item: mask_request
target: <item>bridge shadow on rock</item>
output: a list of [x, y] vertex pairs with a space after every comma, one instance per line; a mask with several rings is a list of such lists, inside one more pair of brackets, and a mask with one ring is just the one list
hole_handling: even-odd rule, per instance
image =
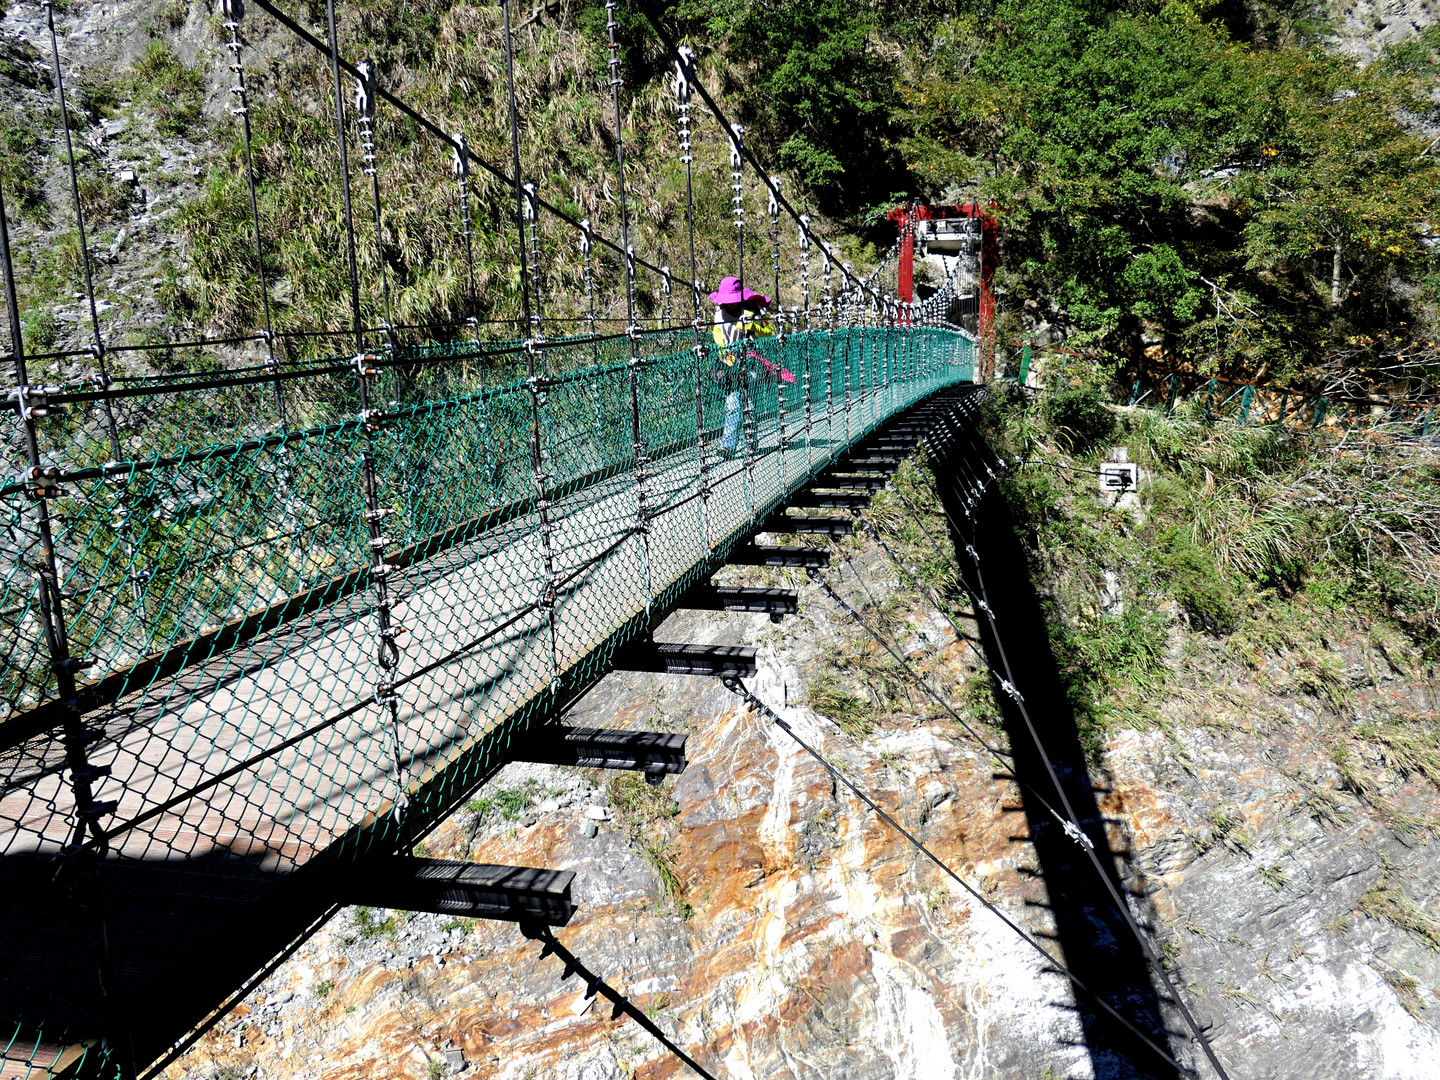
[[54, 1075], [77, 1078], [126, 1076], [165, 1053], [178, 1037], [203, 1026], [211, 1013], [232, 1003], [336, 909], [318, 873], [282, 873], [262, 867], [263, 855], [245, 855], [217, 847], [193, 859], [114, 859], [57, 875], [53, 857], [11, 855], [0, 861], [0, 1015], [17, 1019], [35, 1049], [32, 1063], [59, 1056], [64, 1064]]
[[[963, 494], [944, 479], [976, 474], [981, 442], [971, 430], [930, 448], [960, 567], [975, 595], [982, 592], [964, 548], [971, 543], [977, 552], [989, 604], [996, 615], [999, 641], [986, 618], [979, 621], [983, 650], [993, 670], [1003, 671], [1000, 650], [1009, 658], [1014, 681], [1069, 800], [1117, 890], [1126, 895], [1121, 868], [1129, 863], [1129, 853], [1110, 849], [1098, 798], [1104, 792], [1092, 782], [1073, 710], [1050, 646], [1045, 616], [1017, 530], [1003, 494], [990, 482], [972, 511], [976, 525], [973, 537], [956, 534], [955, 525], [968, 523]], [[1051, 940], [1061, 951], [1060, 958], [1077, 978], [1172, 1057], [1189, 1039], [1168, 1027], [1165, 1017], [1171, 1004], [1157, 992], [1147, 960], [1087, 855], [1031, 792], [1058, 808], [1063, 805], [1015, 701], [996, 693], [1021, 790], [1021, 806], [1037, 865], [1033, 873], [1043, 881], [1053, 922]], [[1077, 988], [1074, 1001], [1096, 1080], [1130, 1080], [1138, 1077], [1175, 1080], [1185, 1075]]]

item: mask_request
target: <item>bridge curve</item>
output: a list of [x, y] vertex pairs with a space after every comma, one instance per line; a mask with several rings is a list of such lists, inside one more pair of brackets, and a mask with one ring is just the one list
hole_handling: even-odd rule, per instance
[[[740, 382], [742, 429], [731, 453], [722, 446], [733, 381], [717, 351], [686, 333], [639, 334], [640, 363], [607, 363], [595, 339], [550, 344], [539, 374], [487, 387], [504, 349], [436, 345], [315, 361], [284, 373], [225, 372], [200, 380], [140, 379], [120, 388], [53, 387], [46, 406], [69, 409], [68, 440], [47, 446], [50, 473], [0, 487], [11, 521], [47, 522], [64, 575], [70, 654], [93, 662], [72, 697], [58, 697], [40, 624], [47, 597], [37, 577], [9, 576], [1, 606], [23, 610], [11, 629], [17, 708], [0, 726], [0, 892], [7, 904], [0, 937], [0, 1015], [56, 1054], [96, 1045], [86, 1072], [109, 1067], [110, 1049], [141, 1064], [155, 1058], [334, 906], [324, 869], [405, 850], [505, 762], [515, 739], [549, 721], [613, 667], [617, 651], [647, 634], [787, 502], [893, 417], [973, 376], [974, 339], [953, 329], [869, 326], [791, 334], [754, 343], [753, 364], [794, 377]], [[257, 409], [280, 385], [290, 424], [267, 432]], [[132, 454], [114, 461], [109, 440], [84, 438], [116, 426]], [[92, 775], [77, 813], [77, 748]], [[191, 449], [196, 432], [230, 436]], [[152, 525], [137, 525], [138, 508], [153, 508]]]

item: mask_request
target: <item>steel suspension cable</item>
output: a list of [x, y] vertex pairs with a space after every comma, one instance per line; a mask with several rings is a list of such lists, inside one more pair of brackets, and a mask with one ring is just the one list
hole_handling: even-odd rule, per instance
[[725, 678], [724, 685], [754, 709], [767, 717], [820, 765], [835, 780], [871, 809], [885, 824], [898, 833], [918, 852], [932, 863], [1046, 960], [1054, 969], [1091, 998], [1100, 1008], [1144, 1043], [1165, 1061], [1183, 1072], [1185, 1068], [1172, 1055], [1109, 1003], [1019, 925], [984, 896], [877, 803], [842, 771], [796, 733], [787, 721], [736, 678]]
[[[223, 24], [230, 36], [225, 46], [232, 54], [231, 70], [235, 76], [235, 84], [230, 91], [239, 101], [230, 112], [240, 120], [247, 188], [256, 261], [256, 272], [261, 296], [264, 327], [262, 333], [266, 348], [266, 363], [273, 372], [279, 370], [274, 351], [274, 336], [268, 283], [265, 276], [263, 239], [260, 225], [252, 146], [252, 132], [249, 113], [249, 99], [242, 54], [243, 45], [239, 31], [244, 12], [243, 0], [221, 0]], [[278, 416], [282, 429], [288, 425], [281, 383], [277, 378], [274, 384], [274, 394]]]
[[[527, 259], [525, 227], [526, 203], [519, 147], [517, 111], [515, 88], [513, 50], [509, 0], [500, 0], [499, 4], [503, 17], [507, 86], [508, 118], [513, 177], [507, 181], [515, 193], [515, 218], [518, 240], [517, 257], [520, 274], [522, 314], [525, 338], [532, 340], [536, 337], [535, 316], [531, 309], [530, 273]], [[535, 375], [532, 348], [531, 377]]]
[[[103, 1035], [117, 1055], [119, 1072], [125, 1079], [136, 1075], [129, 1030], [119, 1021], [117, 1006], [112, 994], [114, 976], [105, 895], [97, 871], [97, 862], [108, 849], [101, 819], [114, 813], [119, 801], [96, 799], [94, 790], [112, 772], [109, 766], [91, 764], [88, 749], [98, 738], [84, 720], [76, 676], [93, 662], [72, 653], [63, 604], [63, 580], [53, 532], [49, 499], [60, 495], [52, 478], [56, 471], [43, 465], [36, 421], [51, 413], [45, 403], [47, 387], [30, 387], [5, 205], [0, 192], [0, 272], [3, 276], [16, 386], [10, 394], [23, 435], [26, 458], [25, 493], [35, 507], [36, 529], [41, 548], [33, 569], [40, 626], [63, 711], [62, 743], [73, 811], [66, 840], [57, 859], [55, 880], [69, 889], [89, 917], [94, 953], [94, 974], [101, 1005]], [[51, 35], [57, 85], [64, 100], [52, 12], [49, 3], [44, 4]], [[77, 190], [76, 211], [81, 214]]]
[[693, 398], [696, 428], [696, 456], [701, 505], [700, 517], [703, 544], [707, 553], [713, 551], [709, 521], [710, 486], [707, 432], [705, 423], [704, 386], [709, 350], [702, 336], [701, 287], [698, 275], [696, 249], [691, 116], [690, 112], [692, 92], [687, 75], [690, 50], [682, 48], [682, 56], [674, 62], [675, 71], [673, 88], [676, 100], [680, 159], [684, 166], [686, 199], [685, 208], [689, 260], [690, 288], [694, 342], [692, 349], [695, 358]]
[[628, 385], [635, 482], [636, 526], [641, 538], [641, 572], [645, 594], [646, 634], [651, 628], [654, 591], [648, 497], [649, 461], [641, 425], [639, 397], [640, 373], [645, 364], [638, 351], [638, 328], [636, 321], [634, 249], [630, 242], [630, 220], [626, 182], [623, 125], [620, 90], [622, 83], [619, 72], [619, 45], [617, 37], [616, 0], [606, 0], [608, 58], [607, 62], [615, 127], [614, 135], [617, 175], [617, 189], [620, 208], [621, 240], [626, 252], [625, 265], [627, 332], [629, 350]]
[[478, 296], [473, 253], [474, 241], [473, 220], [470, 199], [468, 141], [463, 133], [457, 132], [453, 135], [452, 156], [452, 172], [456, 180], [459, 194], [469, 293], [469, 313], [465, 323], [474, 327], [477, 347], [481, 344]]
[[356, 352], [350, 364], [357, 380], [361, 428], [359, 464], [362, 497], [366, 507], [361, 516], [366, 529], [370, 579], [374, 588], [374, 610], [377, 620], [376, 666], [379, 670], [372, 700], [388, 718], [384, 733], [396, 795], [392, 814], [402, 842], [408, 828], [406, 787], [400, 735], [399, 698], [395, 688], [395, 674], [402, 658], [396, 638], [403, 630], [394, 624], [385, 553], [391, 542], [384, 534], [384, 520], [394, 511], [381, 505], [376, 460], [376, 437], [386, 417], [371, 407], [370, 381], [384, 371], [376, 365], [377, 357], [365, 350], [362, 325], [343, 93], [334, 0], [326, 0], [341, 179]]
[[[329, 43], [328, 51], [332, 68], [337, 141], [340, 163], [340, 176], [346, 239], [346, 249], [353, 322], [354, 347], [357, 354], [364, 352], [362, 321], [348, 160], [348, 148], [345, 128], [344, 101], [338, 45], [338, 36], [334, 0], [326, 0], [326, 8]], [[368, 401], [361, 407], [368, 408]]]
[[728, 132], [729, 141], [732, 199], [732, 213], [736, 231], [737, 256], [736, 273], [740, 294], [744, 295], [745, 216], [743, 182], [743, 168], [746, 157], [743, 139], [745, 129], [737, 122], [729, 125]]
[[[100, 328], [94, 287], [92, 261], [78, 183], [77, 167], [69, 119], [67, 100], [58, 47], [58, 39], [51, 0], [42, 0], [41, 5], [45, 13], [50, 41], [56, 95], [61, 115], [71, 194], [76, 215], [77, 233], [86, 288], [86, 297], [93, 340], [92, 350], [99, 364], [102, 379], [108, 379], [105, 367], [105, 351]], [[115, 455], [119, 456], [118, 438], [114, 435], [114, 417], [110, 417]]]
[[354, 87], [355, 107], [362, 159], [362, 172], [369, 178], [374, 220], [377, 271], [380, 279], [386, 339], [393, 350], [396, 345], [386, 262], [374, 127], [377, 80], [374, 60], [364, 59], [356, 65], [358, 72]]
[[[1059, 820], [1065, 832], [1079, 844], [1104, 886], [1119, 913], [1176, 1005], [1193, 1037], [1222, 1080], [1228, 1080], [1228, 1076], [1200, 1026], [1191, 1013], [1151, 944], [1118, 891], [1110, 873], [1099, 860], [1094, 841], [1087, 835], [1047, 752], [1021, 693], [1014, 683], [1014, 675], [1000, 638], [997, 619], [984, 588], [978, 553], [974, 545], [974, 531], [978, 525], [972, 517], [971, 538], [963, 547], [975, 570], [979, 593], [965, 584], [977, 609], [986, 615], [1003, 669], [1003, 674], [992, 669], [992, 675], [1003, 692], [1014, 701], [1063, 809], [1063, 816], [1045, 801], [1046, 809]], [[919, 515], [896, 489], [896, 493], [939, 555], [944, 558], [944, 552], [921, 522]], [[987, 467], [991, 477], [981, 485], [981, 495], [998, 476]]]

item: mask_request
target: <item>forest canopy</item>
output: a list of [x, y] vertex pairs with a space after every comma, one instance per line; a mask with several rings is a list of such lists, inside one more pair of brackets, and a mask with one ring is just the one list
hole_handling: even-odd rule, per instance
[[1042, 319], [1071, 337], [1133, 355], [1157, 340], [1166, 354], [1211, 369], [1266, 377], [1383, 380], [1405, 368], [1412, 376], [1432, 364], [1440, 320], [1440, 285], [1431, 236], [1440, 177], [1435, 146], [1440, 27], [1428, 28], [1364, 67], [1336, 50], [1324, 20], [1311, 7], [1189, 3], [1100, 4], [1073, 0], [846, 4], [839, 1], [725, 0], [707, 5], [681, 0], [659, 13], [693, 37], [727, 51], [745, 106], [747, 123], [826, 208], [862, 227], [897, 202], [988, 201], [1001, 223], [1001, 304], [1017, 334]]

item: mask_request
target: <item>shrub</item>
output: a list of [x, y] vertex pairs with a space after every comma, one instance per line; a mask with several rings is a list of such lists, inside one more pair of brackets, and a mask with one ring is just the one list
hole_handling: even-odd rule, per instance
[[1044, 400], [1044, 413], [1058, 441], [1071, 453], [1084, 453], [1113, 434], [1117, 422], [1098, 392], [1092, 389], [1071, 389], [1053, 394]]
[[155, 117], [157, 128], [161, 134], [184, 136], [199, 119], [203, 92], [203, 79], [198, 73], [186, 67], [164, 41], [152, 38], [144, 52], [134, 63], [128, 77], [128, 88], [135, 102]]
[[1211, 553], [1195, 543], [1189, 529], [1181, 524], [1161, 530], [1156, 536], [1157, 560], [1166, 577], [1171, 593], [1196, 626], [1212, 633], [1227, 633], [1235, 627], [1234, 589], [1230, 580], [1220, 567]]
[[0, 181], [7, 197], [7, 210], [17, 217], [46, 222], [49, 216], [43, 174], [38, 165], [43, 158], [49, 140], [40, 133], [38, 124], [12, 125], [7, 118], [0, 118]]

